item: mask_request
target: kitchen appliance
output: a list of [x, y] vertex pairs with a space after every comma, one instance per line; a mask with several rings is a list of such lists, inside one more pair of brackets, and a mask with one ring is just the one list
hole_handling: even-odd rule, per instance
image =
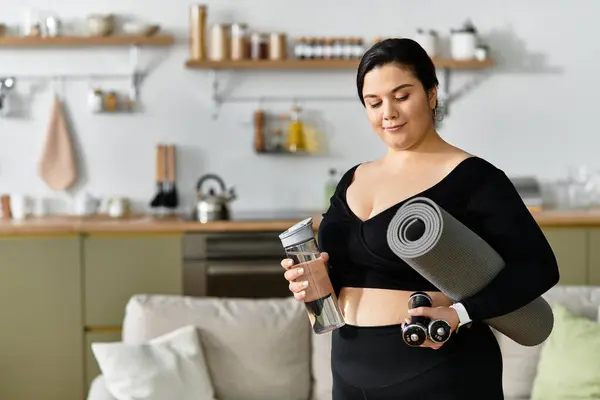
[[282, 275], [284, 271], [279, 262], [287, 256], [278, 237], [279, 232], [273, 231], [253, 231], [251, 232], [190, 232], [185, 234], [183, 241], [184, 263], [184, 295], [197, 297], [210, 296], [236, 298], [278, 298], [291, 296], [287, 282]]
[[[230, 220], [230, 212], [229, 203], [235, 199], [236, 195], [233, 188], [227, 189], [223, 180], [218, 176], [214, 174], [206, 174], [199, 179], [196, 186], [197, 200], [194, 212], [194, 218], [201, 223], [205, 223], [213, 221], [226, 220]], [[207, 191], [203, 191], [202, 186], [209, 181], [215, 181], [219, 186], [220, 192], [217, 193], [213, 187]]]

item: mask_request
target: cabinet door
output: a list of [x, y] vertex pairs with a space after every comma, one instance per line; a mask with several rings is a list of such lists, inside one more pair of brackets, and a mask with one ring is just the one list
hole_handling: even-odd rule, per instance
[[589, 230], [589, 284], [595, 286], [600, 286], [600, 228], [594, 228]]
[[559, 284], [564, 285], [586, 285], [589, 283], [588, 272], [588, 231], [584, 228], [556, 227], [558, 228], [544, 228], [543, 231], [553, 250], [557, 259], [561, 276]]
[[92, 235], [84, 239], [84, 272], [85, 322], [86, 327], [109, 326], [121, 326], [127, 303], [133, 294], [182, 294], [182, 244], [181, 235], [141, 235]]
[[78, 237], [0, 237], [0, 313], [1, 318], [0, 339], [0, 399], [77, 400], [84, 398], [83, 381], [83, 332], [81, 299], [80, 241]]

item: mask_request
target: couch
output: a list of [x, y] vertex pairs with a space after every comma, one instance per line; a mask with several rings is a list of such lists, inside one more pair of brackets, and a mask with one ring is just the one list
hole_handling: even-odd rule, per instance
[[[195, 298], [179, 296], [153, 295], [135, 295], [128, 302], [123, 326], [122, 341], [126, 343], [139, 344], [188, 324], [197, 328], [218, 400], [284, 400], [331, 400], [331, 379], [329, 360], [330, 334], [314, 335], [310, 329], [303, 305], [292, 298], [270, 299], [259, 299]], [[503, 356], [505, 399], [510, 400], [529, 399], [542, 345], [534, 347], [523, 347], [502, 335], [497, 334]], [[573, 311], [597, 321], [600, 305], [600, 287], [578, 286], [556, 286], [543, 296], [552, 304], [557, 301]], [[104, 378], [100, 374], [92, 383], [87, 400], [115, 400], [105, 387]]]

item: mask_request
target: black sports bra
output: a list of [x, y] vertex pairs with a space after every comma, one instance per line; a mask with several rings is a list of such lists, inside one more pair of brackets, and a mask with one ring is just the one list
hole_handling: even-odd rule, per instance
[[337, 294], [341, 287], [379, 288], [414, 291], [439, 291], [439, 289], [429, 282], [393, 253], [387, 244], [386, 235], [388, 225], [400, 206], [412, 198], [419, 196], [427, 196], [457, 218], [464, 217], [466, 194], [468, 187], [474, 185], [482, 162], [488, 164], [483, 160], [473, 156], [464, 160], [437, 184], [392, 206], [364, 221], [354, 214], [348, 205], [346, 198], [346, 192], [353, 180], [354, 173], [359, 164], [347, 171], [341, 179], [330, 201], [330, 206], [324, 215], [319, 227], [319, 244], [321, 249], [330, 255], [330, 276]]

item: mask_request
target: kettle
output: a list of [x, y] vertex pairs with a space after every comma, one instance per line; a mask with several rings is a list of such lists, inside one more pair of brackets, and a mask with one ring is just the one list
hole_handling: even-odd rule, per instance
[[[229, 203], [235, 199], [236, 195], [233, 189], [227, 190], [224, 181], [218, 176], [214, 174], [206, 174], [199, 179], [196, 186], [197, 199], [197, 203], [195, 207], [195, 219], [202, 223], [213, 221], [225, 220], [229, 220], [230, 216]], [[202, 185], [209, 180], [216, 181], [220, 187], [220, 192], [218, 195], [212, 187], [207, 193], [202, 193]]]

